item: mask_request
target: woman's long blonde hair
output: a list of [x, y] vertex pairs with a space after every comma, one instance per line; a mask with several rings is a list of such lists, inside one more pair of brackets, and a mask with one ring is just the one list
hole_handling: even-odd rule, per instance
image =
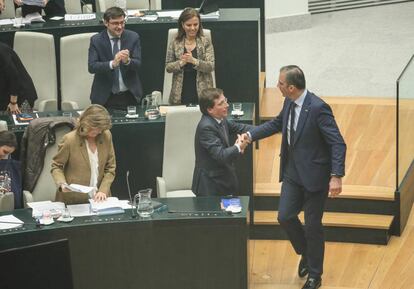
[[78, 120], [76, 127], [77, 132], [80, 136], [85, 137], [87, 136], [90, 129], [95, 128], [101, 129], [103, 131], [108, 130], [112, 127], [111, 118], [107, 110], [102, 106], [97, 104], [93, 104], [86, 108]]

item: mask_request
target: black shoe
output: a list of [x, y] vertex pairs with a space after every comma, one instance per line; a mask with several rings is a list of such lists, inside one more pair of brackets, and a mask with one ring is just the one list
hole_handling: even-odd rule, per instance
[[298, 273], [299, 277], [303, 278], [304, 277], [308, 274], [308, 270], [307, 261], [305, 258], [305, 257], [302, 256], [302, 257], [299, 264], [298, 269]]
[[303, 289], [316, 289], [320, 287], [321, 287], [322, 282], [321, 278], [308, 278], [306, 282], [302, 288]]

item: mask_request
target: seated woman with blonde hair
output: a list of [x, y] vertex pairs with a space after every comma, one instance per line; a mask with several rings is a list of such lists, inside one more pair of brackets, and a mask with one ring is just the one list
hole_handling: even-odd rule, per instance
[[89, 106], [80, 117], [76, 129], [65, 135], [58, 147], [58, 153], [53, 157], [51, 172], [58, 189], [56, 200], [69, 204], [88, 202], [88, 194], [70, 192], [66, 187], [67, 184], [78, 184], [86, 186], [95, 187], [97, 191], [91, 196], [96, 201], [101, 201], [106, 199], [110, 194], [110, 188], [115, 176], [116, 163], [111, 132], [108, 130], [112, 127], [110, 115], [107, 110], [101, 105], [94, 104]]

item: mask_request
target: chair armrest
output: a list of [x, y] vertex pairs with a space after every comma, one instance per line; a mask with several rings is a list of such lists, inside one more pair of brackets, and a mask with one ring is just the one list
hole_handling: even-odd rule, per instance
[[38, 111], [42, 112], [45, 111], [56, 111], [57, 109], [57, 100], [55, 99], [46, 99], [48, 100], [43, 100], [38, 103]]
[[73, 101], [63, 101], [62, 100], [61, 107], [63, 111], [68, 110], [79, 110], [79, 106], [77, 102]]
[[14, 209], [14, 195], [12, 192], [8, 192], [1, 195], [0, 196], [0, 212], [7, 211], [13, 211]]
[[34, 201], [33, 196], [30, 191], [23, 190], [23, 197], [24, 207], [27, 208], [27, 204], [28, 202], [32, 202]]
[[167, 196], [166, 186], [165, 179], [162, 177], [158, 177], [156, 178], [157, 186], [157, 197], [160, 198], [166, 198]]

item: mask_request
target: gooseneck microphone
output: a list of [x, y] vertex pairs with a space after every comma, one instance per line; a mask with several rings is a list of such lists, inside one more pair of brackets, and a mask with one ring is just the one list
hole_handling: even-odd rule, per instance
[[129, 195], [131, 207], [132, 213], [131, 211], [131, 216], [132, 218], [136, 218], [136, 216], [135, 209], [134, 209], [132, 197], [130, 188], [129, 179], [129, 169], [126, 173], [126, 179], [127, 187]]

